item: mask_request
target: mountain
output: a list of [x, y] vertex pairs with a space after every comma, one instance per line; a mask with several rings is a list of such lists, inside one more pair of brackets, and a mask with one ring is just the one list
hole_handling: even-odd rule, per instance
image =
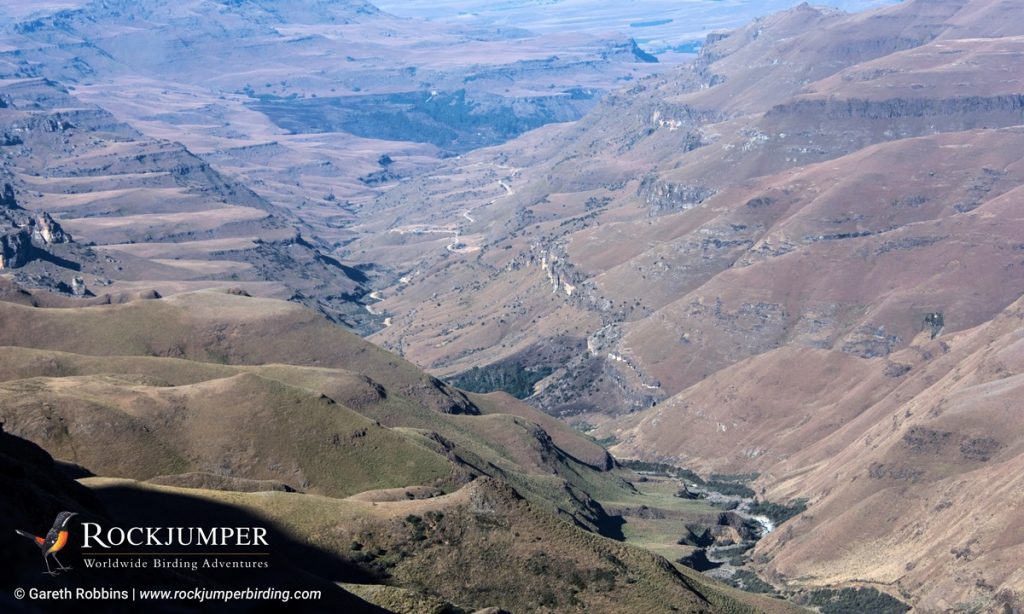
[[[345, 202], [362, 200], [450, 155], [501, 142], [540, 125], [577, 119], [610, 89], [658, 69], [630, 38], [621, 35], [568, 33], [538, 35], [516, 27], [496, 27], [472, 21], [445, 25], [395, 17], [365, 2], [303, 2], [191, 0], [184, 3], [144, 2], [71, 2], [68, 8], [43, 7], [31, 13], [13, 9], [0, 34], [7, 46], [0, 56], [0, 77], [46, 77], [74, 87], [83, 100], [101, 106], [148, 135], [178, 141], [247, 180], [257, 192], [275, 204], [297, 209], [326, 239], [345, 240], [338, 224], [350, 224]], [[376, 174], [382, 154], [395, 160], [389, 174]]]
[[544, 127], [499, 147], [470, 154], [391, 190], [365, 209], [374, 220], [344, 254], [391, 266], [393, 284], [377, 294], [389, 327], [370, 338], [455, 382], [528, 381], [528, 402], [614, 443], [612, 453], [718, 472], [760, 474], [754, 487], [774, 501], [808, 499], [808, 512], [758, 545], [752, 560], [778, 587], [873, 586], [897, 595], [924, 611], [1015, 603], [1024, 588], [1008, 565], [1021, 543], [1000, 527], [1013, 526], [1016, 506], [985, 508], [992, 525], [977, 516], [983, 504], [966, 493], [987, 487], [1014, 502], [1015, 424], [996, 399], [1013, 394], [1016, 349], [1009, 334], [1021, 294], [1018, 214], [1023, 87], [1018, 68], [1024, 24], [1014, 3], [995, 0], [911, 1], [854, 15], [803, 5], [708, 38], [695, 62], [605, 97], [591, 113], [572, 125]]
[[[301, 2], [192, 0], [183, 4], [151, 0], [20, 4], [0, 13], [0, 97], [5, 157], [3, 182], [15, 187], [18, 203], [33, 212], [51, 212], [84, 245], [99, 249], [56, 267], [37, 262], [17, 275], [22, 285], [67, 289], [79, 277], [88, 292], [187, 291], [229, 282], [253, 293], [298, 301], [364, 334], [381, 327], [383, 318], [366, 309], [375, 271], [373, 261], [340, 261], [332, 252], [353, 238], [361, 202], [450, 156], [506, 140], [541, 125], [578, 119], [610, 88], [657, 70], [650, 57], [626, 36], [571, 33], [539, 36], [519, 29], [466, 24], [440, 26], [386, 14], [369, 3], [310, 0]], [[25, 265], [27, 243], [13, 235], [6, 244], [7, 257]]]
[[[500, 607], [518, 611], [794, 611], [786, 602], [730, 589], [683, 564], [829, 611], [1002, 611], [1021, 609], [1017, 391], [1022, 288], [1020, 222], [1024, 18], [1012, 0], [914, 0], [855, 14], [805, 4], [708, 37], [685, 65], [656, 64], [630, 36], [533, 32], [466, 19], [441, 24], [396, 17], [360, 1], [103, 1], [8, 11], [0, 28], [0, 137], [4, 278], [0, 284], [0, 411], [13, 472], [29, 461], [45, 475], [43, 495], [16, 478], [10, 486], [46, 516], [61, 502], [126, 521], [157, 523], [179, 516], [266, 521], [289, 539], [281, 554], [288, 578], [311, 578], [341, 604], [409, 611]], [[184, 585], [231, 582], [195, 576]]]
[[44, 233], [36, 230], [35, 245], [44, 251], [9, 259], [14, 276], [25, 285], [71, 290], [78, 279], [80, 293], [103, 294], [156, 290], [163, 293], [234, 283], [255, 293], [292, 299], [317, 309], [337, 322], [363, 328], [371, 317], [357, 301], [367, 293], [365, 274], [329, 257], [330, 248], [313, 238], [303, 237], [301, 222], [287, 210], [271, 204], [238, 181], [221, 174], [180, 144], [149, 138], [95, 106], [80, 101], [59, 84], [45, 79], [0, 80], [0, 129], [6, 136], [1, 174], [9, 196], [7, 208], [33, 220], [12, 224], [27, 233], [30, 221], [38, 227], [57, 225]]
[[[140, 497], [122, 496], [116, 501], [110, 501], [109, 491], [83, 485], [68, 476], [64, 468], [39, 446], [0, 430], [0, 463], [3, 467], [3, 494], [0, 498], [5, 517], [11, 525], [42, 533], [41, 519], [48, 522], [62, 510], [76, 510], [81, 517], [93, 522], [132, 521], [142, 520], [130, 506], [142, 503], [159, 503], [147, 512], [158, 515], [177, 512], [177, 516], [164, 516], [164, 521], [188, 518], [199, 526], [208, 527], [226, 519], [252, 523], [255, 517], [211, 501], [205, 502], [175, 493], [165, 494], [160, 501], [139, 501]], [[3, 570], [5, 594], [0, 599], [6, 611], [38, 611], [23, 600], [12, 598], [14, 587], [32, 586], [42, 590], [85, 589], [101, 584], [108, 591], [126, 591], [138, 586], [183, 590], [198, 587], [210, 590], [223, 589], [242, 580], [237, 573], [199, 572], [181, 571], [155, 575], [151, 570], [123, 569], [113, 574], [88, 569], [81, 564], [73, 545], [61, 554], [67, 564], [77, 568], [66, 576], [41, 578], [36, 568], [41, 565], [36, 548], [26, 548], [24, 539], [9, 530], [1, 538], [6, 554], [0, 566]], [[321, 591], [323, 601], [317, 607], [329, 606], [355, 612], [381, 613], [386, 611], [331, 583], [315, 580], [290, 563], [286, 557], [275, 556], [275, 581], [279, 586], [293, 588], [314, 585]], [[287, 536], [275, 530], [273, 536], [277, 543], [289, 547], [291, 556], [317, 556], [317, 550], [289, 542]], [[71, 602], [48, 605], [47, 611], [72, 612], [76, 608]], [[249, 570], [246, 580], [267, 582], [269, 573]], [[94, 606], [98, 611], [118, 611], [111, 600], [102, 600]], [[228, 611], [253, 611], [251, 606], [219, 604]], [[307, 604], [294, 604], [299, 611], [317, 611]], [[76, 520], [71, 528], [73, 533], [78, 529]], [[164, 609], [158, 602], [151, 607]]]
[[[203, 527], [219, 521], [273, 527], [275, 570], [265, 581], [291, 586], [324, 584], [335, 601], [362, 599], [402, 612], [445, 606], [451, 611], [498, 606], [511, 610], [560, 611], [612, 611], [668, 608], [690, 612], [754, 612], [759, 599], [704, 579], [622, 538], [623, 518], [603, 506], [658, 501], [634, 488], [635, 474], [616, 466], [600, 446], [507, 395], [465, 395], [301, 306], [283, 301], [212, 290], [105, 305], [100, 299], [56, 299], [7, 286], [0, 357], [0, 444], [13, 446], [14, 462], [48, 465], [31, 496], [63, 498], [15, 516], [28, 527], [60, 505], [131, 526], [161, 526], [193, 519]], [[201, 574], [168, 580], [173, 586], [233, 585], [235, 576]], [[13, 470], [0, 505], [9, 505], [28, 485]], [[88, 586], [106, 577], [98, 570], [78, 580]], [[698, 516], [711, 506], [685, 503]], [[774, 611], [794, 611], [781, 603]]]

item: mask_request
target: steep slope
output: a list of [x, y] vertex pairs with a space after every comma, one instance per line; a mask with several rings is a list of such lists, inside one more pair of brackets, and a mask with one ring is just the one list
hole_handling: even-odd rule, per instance
[[[140, 503], [129, 498], [129, 506], [123, 499], [114, 505], [100, 493], [69, 478], [49, 454], [30, 442], [0, 430], [0, 462], [3, 487], [0, 503], [8, 526], [38, 533], [43, 531], [60, 511], [72, 510], [93, 522], [132, 522], [130, 507]], [[38, 550], [12, 531], [6, 531], [0, 538], [6, 555], [0, 565], [4, 592], [0, 600], [6, 612], [37, 612], [40, 608], [29, 599], [13, 597], [15, 588], [33, 587], [45, 591], [103, 586], [108, 590], [129, 590], [133, 586], [148, 586], [156, 589], [223, 588], [238, 584], [238, 574], [206, 571], [181, 571], [161, 574], [130, 568], [105, 573], [82, 566], [77, 550], [78, 520], [74, 520], [70, 545], [62, 554], [65, 562], [75, 568], [74, 573], [58, 577], [40, 576]], [[281, 588], [315, 587], [321, 591], [321, 599], [316, 605], [297, 603], [292, 606], [299, 611], [315, 611], [330, 607], [356, 612], [385, 612], [333, 584], [313, 577], [289, 560], [291, 555], [298, 561], [319, 554], [315, 549], [292, 542], [274, 528], [274, 537], [280, 547], [274, 558], [275, 572], [272, 581]], [[203, 515], [197, 519], [197, 526], [210, 526], [227, 513], [234, 521], [253, 522], [254, 516], [213, 504], [199, 505], [193, 502], [191, 507]], [[232, 604], [218, 604], [222, 611], [245, 612], [261, 611], [266, 605], [252, 602], [236, 602]], [[72, 601], [51, 602], [45, 610], [56, 612], [72, 612], [81, 607]], [[123, 611], [123, 605], [111, 600], [100, 600], [90, 606], [96, 611]], [[169, 495], [161, 501], [164, 514], [189, 497]], [[246, 580], [264, 582], [271, 580], [266, 573], [249, 570]], [[149, 606], [157, 611], [175, 611], [174, 603], [155, 601]], [[360, 574], [349, 567], [348, 578], [360, 578]]]
[[373, 319], [357, 301], [366, 294], [365, 275], [324, 254], [327, 249], [302, 236], [297, 219], [285, 210], [275, 207], [235, 180], [225, 178], [181, 145], [147, 138], [100, 108], [81, 102], [60, 85], [41, 78], [0, 81], [0, 129], [7, 137], [2, 174], [19, 206], [38, 216], [44, 210], [55, 216], [80, 246], [55, 246], [55, 257], [34, 259], [14, 274], [23, 285], [71, 288], [75, 277], [81, 278], [82, 290], [95, 294], [154, 289], [164, 293], [235, 283], [255, 293], [291, 299], [312, 306], [333, 319], [360, 328]]
[[[16, 434], [45, 444], [50, 452], [103, 475], [149, 478], [164, 475], [196, 472], [231, 475], [256, 480], [275, 480], [305, 491], [342, 496], [373, 488], [399, 487], [412, 484], [441, 485], [452, 480], [452, 467], [443, 457], [331, 401], [253, 375], [245, 374], [187, 386], [149, 386], [129, 376], [34, 378], [6, 384], [0, 394], [4, 408], [2, 417]], [[404, 462], [385, 463], [381, 452], [400, 459]], [[35, 413], [40, 403], [44, 411]]]
[[[599, 446], [510, 397], [478, 394], [472, 399], [297, 304], [224, 292], [207, 291], [83, 307], [36, 307], [29, 292], [22, 304], [0, 301], [4, 321], [0, 367], [0, 417], [9, 438], [25, 437], [69, 464], [75, 474], [95, 476], [83, 481], [112, 511], [111, 519], [143, 525], [192, 518], [269, 524], [287, 544], [277, 556], [318, 582], [384, 583], [404, 590], [403, 599], [449, 602], [464, 607], [502, 606], [510, 609], [611, 611], [669, 606], [687, 612], [748, 612], [747, 597], [683, 573], [669, 562], [637, 546], [622, 543], [622, 519], [607, 512], [596, 498], [629, 502], [640, 495]], [[392, 603], [393, 592], [362, 589], [362, 593]], [[211, 580], [231, 585], [231, 576]], [[508, 572], [492, 574], [495, 564]]]
[[[864, 376], [862, 386], [872, 392], [829, 387], [817, 396], [817, 403], [833, 405], [828, 413], [843, 426], [819, 431], [819, 440], [809, 441], [773, 467], [768, 497], [812, 496], [811, 511], [766, 540], [762, 550], [769, 571], [781, 577], [800, 577], [811, 583], [834, 583], [852, 580], [876, 582], [917, 598], [916, 605], [922, 612], [972, 606], [984, 611], [1020, 607], [1022, 595], [1017, 559], [1024, 545], [1014, 528], [1019, 521], [1021, 446], [1021, 423], [1014, 409], [1020, 396], [1022, 354], [1020, 339], [1021, 303], [1020, 299], [989, 322], [971, 329], [922, 341], [890, 358], [908, 373], [898, 378], [878, 360]], [[805, 370], [817, 357], [788, 366]]]
[[37, 263], [17, 277], [25, 285], [66, 288], [79, 276], [91, 293], [154, 288], [163, 294], [209, 287], [210, 282], [236, 281], [252, 293], [299, 301], [365, 334], [380, 327], [383, 320], [364, 308], [374, 262], [342, 263], [329, 253], [352, 238], [361, 199], [371, 197], [452, 154], [511, 138], [540, 125], [577, 119], [612, 86], [655, 71], [648, 57], [628, 37], [580, 35], [546, 36], [470, 23], [443, 25], [394, 17], [365, 2], [226, 2], [199, 0], [172, 4], [147, 0], [8, 7], [0, 17], [0, 95], [4, 98], [0, 146], [13, 155], [4, 161], [20, 198], [30, 210], [53, 210], [83, 242], [103, 246], [95, 261], [77, 262], [82, 271]]
[[[551, 373], [535, 385], [528, 402], [614, 443], [613, 453], [732, 473], [761, 472], [756, 488], [774, 501], [810, 498], [810, 510], [759, 545], [753, 556], [781, 587], [873, 584], [927, 611], [1013, 603], [1024, 587], [1008, 564], [1020, 546], [1011, 534], [1020, 493], [1011, 486], [1016, 422], [1007, 416], [983, 418], [1002, 391], [995, 371], [978, 374], [977, 386], [938, 393], [938, 379], [975, 372], [973, 350], [955, 351], [960, 340], [1014, 319], [1023, 290], [1019, 275], [1022, 83], [1019, 63], [1024, 22], [1014, 3], [995, 0], [911, 1], [853, 16], [803, 5], [730, 33], [710, 36], [695, 64], [612, 95], [578, 123], [535, 132], [492, 151], [478, 152], [391, 191], [372, 205], [377, 220], [347, 253], [392, 264], [395, 284], [378, 294], [391, 326], [372, 338], [443, 376], [469, 371]], [[967, 477], [994, 488], [984, 522], [971, 500], [940, 491]], [[946, 397], [980, 412], [977, 424], [925, 414]], [[1015, 357], [1009, 338], [994, 345]]]
[[[965, 129], [1019, 124], [1011, 92], [1020, 85], [994, 74], [989, 91], [967, 84], [976, 100], [931, 89], [923, 77], [916, 104], [885, 94], [884, 111], [854, 108], [848, 120], [825, 109], [819, 122], [804, 90], [826, 89], [832, 75], [851, 66], [909, 63], [929, 69], [923, 58], [948, 58], [948, 39], [929, 43], [954, 27], [945, 21], [973, 10], [973, 4], [909, 3], [854, 17], [801, 7], [707, 44], [700, 60], [670, 81], [652, 81], [612, 97], [576, 126], [545, 132], [391, 192], [374, 207], [379, 220], [349, 253], [393, 264], [401, 278], [380, 306], [392, 315], [392, 328], [377, 334], [381, 342], [444, 374], [530, 356], [525, 366], [562, 364], [566, 352], [589, 357], [557, 372], [537, 401], [549, 410], [576, 413], [593, 406], [637, 410], [677, 392], [693, 378], [665, 385], [666, 369], [655, 369], [667, 357], [684, 359], [693, 367], [711, 361], [696, 378], [759, 348], [689, 359], [683, 338], [683, 331], [665, 330], [692, 301], [682, 300], [672, 314], [658, 311], [694, 291], [707, 298], [713, 312], [719, 289], [703, 288], [732, 266], [804, 249], [820, 252], [819, 240], [844, 245], [862, 233], [892, 232], [912, 223], [959, 215], [1014, 185], [1013, 131], [960, 134]], [[778, 323], [786, 305], [747, 295], [722, 318], [750, 318], [747, 329], [772, 310]], [[813, 320], [818, 310], [860, 309], [878, 297], [860, 296], [787, 313], [781, 320]], [[988, 61], [1013, 66], [1013, 42], [996, 38]], [[986, 156], [949, 157], [954, 142], [979, 139]], [[958, 134], [933, 144], [903, 140], [935, 132]], [[912, 157], [927, 173], [888, 173]], [[789, 205], [788, 198], [812, 199], [820, 204], [802, 211]], [[1006, 294], [991, 299], [989, 315], [1009, 304]], [[435, 250], [438, 255], [417, 267], [412, 255]], [[701, 334], [720, 335], [718, 323], [701, 326]], [[876, 170], [842, 172], [867, 160]], [[775, 344], [792, 324], [768, 332]], [[944, 188], [957, 195], [951, 203], [936, 196]], [[892, 149], [863, 149], [877, 142], [892, 142]], [[900, 326], [894, 322], [861, 322], [860, 326]], [[643, 344], [621, 339], [632, 330]], [[805, 175], [797, 180], [787, 169], [796, 167]], [[767, 72], [764, 82], [750, 78]], [[845, 190], [828, 189], [837, 181]]]
[[[499, 482], [480, 479], [447, 496], [417, 501], [370, 502], [285, 493], [230, 493], [174, 489], [94, 477], [83, 481], [102, 499], [119, 506], [157, 500], [169, 494], [193, 498], [195, 507], [211, 500], [262, 517], [303, 540], [377, 576], [385, 576], [395, 585], [437, 596], [467, 608], [500, 607], [510, 611], [639, 611], [648, 609], [685, 612], [754, 611], [730, 600], [716, 606], [696, 590], [697, 586], [662, 559], [644, 551], [583, 532], [539, 509]], [[149, 505], [135, 513], [155, 516], [161, 507]]]

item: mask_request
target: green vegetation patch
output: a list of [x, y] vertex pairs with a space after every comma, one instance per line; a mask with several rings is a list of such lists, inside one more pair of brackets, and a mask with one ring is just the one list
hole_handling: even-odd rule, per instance
[[773, 586], [763, 580], [755, 573], [749, 570], [739, 569], [735, 573], [728, 581], [729, 584], [744, 591], [755, 593], [773, 594], [776, 592]]
[[503, 391], [519, 399], [525, 399], [533, 394], [534, 385], [552, 373], [553, 369], [546, 366], [527, 367], [517, 361], [509, 363], [499, 363], [482, 367], [475, 367], [450, 379], [449, 383], [464, 390], [471, 392], [484, 393], [498, 391]]
[[642, 460], [627, 459], [623, 460], [619, 460], [619, 464], [624, 467], [635, 471], [682, 479], [688, 482], [702, 485], [706, 482], [699, 475], [691, 470], [664, 463], [642, 461]]
[[745, 498], [755, 497], [755, 491], [749, 487], [737, 482], [723, 481], [712, 479], [706, 482], [706, 488], [726, 496], [737, 496]]
[[797, 499], [785, 504], [780, 503], [755, 501], [748, 507], [748, 512], [755, 515], [761, 515], [769, 517], [776, 525], [781, 524], [786, 521], [801, 513], [807, 509], [807, 499]]
[[605, 448], [609, 448], [618, 444], [621, 441], [614, 435], [610, 435], [608, 436], [594, 439], [594, 442], [601, 446]]
[[709, 477], [709, 481], [726, 482], [733, 482], [748, 483], [757, 479], [761, 475], [757, 472], [749, 472], [751, 473], [737, 474], [712, 473]]
[[824, 614], [862, 614], [868, 612], [875, 614], [902, 614], [910, 609], [910, 606], [887, 594], [870, 587], [863, 588], [821, 589], [811, 591], [807, 596], [803, 604], [816, 607]]

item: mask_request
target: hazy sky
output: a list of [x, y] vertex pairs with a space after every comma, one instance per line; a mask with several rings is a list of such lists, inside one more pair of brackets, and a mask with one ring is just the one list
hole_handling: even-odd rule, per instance
[[[708, 31], [739, 26], [754, 18], [801, 4], [798, 0], [499, 0], [380, 0], [374, 4], [391, 13], [402, 16], [484, 23], [495, 26], [524, 28], [539, 32], [562, 31], [604, 32], [617, 31], [629, 34], [642, 43], [654, 47], [702, 38]], [[828, 5], [852, 11], [893, 3], [897, 0], [818, 0], [811, 4]]]
[[[737, 27], [756, 17], [786, 9], [799, 4], [799, 0], [378, 0], [370, 2], [389, 12], [400, 16], [451, 21], [493, 27], [525, 28], [540, 33], [567, 31], [594, 33], [618, 32], [630, 35], [646, 48], [654, 51], [689, 41], [702, 39], [711, 30]], [[81, 6], [89, 0], [0, 0], [0, 22], [21, 18], [38, 11]], [[813, 0], [811, 4], [828, 5], [852, 11], [893, 3], [898, 0]]]

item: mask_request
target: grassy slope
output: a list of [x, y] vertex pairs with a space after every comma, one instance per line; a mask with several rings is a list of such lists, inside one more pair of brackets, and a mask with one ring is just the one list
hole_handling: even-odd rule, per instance
[[610, 467], [610, 456], [604, 448], [578, 433], [565, 423], [526, 404], [503, 392], [495, 392], [485, 394], [471, 393], [468, 397], [485, 413], [498, 413], [518, 416], [542, 426], [550, 435], [559, 447], [582, 462], [597, 467]]
[[[300, 539], [387, 577], [396, 586], [471, 607], [499, 604], [518, 610], [658, 611], [671, 603], [683, 611], [750, 611], [716, 584], [693, 590], [701, 581], [647, 551], [602, 537], [584, 529], [607, 529], [608, 518], [596, 499], [610, 506], [684, 505], [664, 493], [638, 493], [619, 471], [606, 471], [607, 454], [592, 442], [513, 399], [495, 395], [462, 396], [403, 361], [295, 306], [212, 291], [171, 298], [83, 308], [36, 308], [0, 302], [0, 314], [6, 321], [0, 336], [0, 416], [11, 430], [101, 475], [142, 480], [171, 475], [164, 482], [247, 490], [283, 483], [312, 493], [248, 492], [133, 484], [131, 488], [185, 493], [265, 514], [286, 526]], [[419, 599], [389, 591], [368, 591], [387, 599]], [[421, 500], [405, 500], [433, 490], [452, 494]], [[99, 489], [110, 478], [92, 478], [88, 482]], [[458, 488], [473, 476], [487, 476]]]
[[0, 385], [0, 414], [11, 432], [35, 441], [59, 457], [80, 464], [96, 474], [146, 479], [160, 475], [199, 471], [263, 480], [278, 480], [299, 489], [342, 497], [372, 488], [441, 483], [452, 478], [453, 467], [446, 458], [422, 444], [319, 395], [246, 373], [225, 378], [175, 387], [143, 385], [135, 378], [104, 376], [23, 379]]
[[38, 309], [10, 303], [0, 303], [0, 315], [5, 323], [0, 333], [0, 344], [64, 351], [97, 356], [168, 356], [221, 364], [265, 364], [274, 363], [347, 369], [364, 374], [391, 388], [416, 390], [425, 385], [431, 386], [429, 377], [410, 363], [388, 353], [301, 307], [287, 302], [234, 295], [225, 292], [205, 291], [149, 301], [134, 301], [118, 305], [60, 309]]
[[[551, 515], [521, 497], [503, 483], [484, 477], [447, 496], [415, 501], [371, 502], [278, 492], [244, 493], [176, 489], [103, 478], [90, 478], [83, 481], [105, 501], [107, 490], [116, 487], [122, 497], [127, 489], [156, 490], [230, 505], [266, 518], [291, 535], [376, 573], [387, 573], [392, 583], [469, 607], [499, 606], [513, 611], [686, 612], [756, 612], [752, 608], [700, 581], [683, 575], [666, 561], [640, 548], [618, 543], [582, 530]], [[364, 597], [372, 597], [371, 591], [361, 591]]]
[[[455, 454], [475, 472], [501, 476], [551, 502], [553, 507], [574, 513], [580, 512], [580, 491], [611, 497], [628, 497], [632, 489], [613, 474], [595, 469], [562, 452], [548, 437], [546, 431], [526, 419], [506, 415], [462, 416], [439, 413], [408, 397], [392, 393], [364, 376], [343, 370], [285, 365], [231, 366], [160, 357], [99, 357], [5, 346], [0, 353], [0, 395], [11, 399], [6, 414], [17, 433], [53, 447], [55, 453], [103, 475], [145, 479], [158, 475], [189, 471], [216, 472], [230, 468], [239, 478], [280, 480], [294, 487], [343, 496], [364, 489], [429, 484], [450, 488], [452, 481], [444, 478], [452, 472], [439, 467], [437, 455]], [[408, 450], [410, 439], [415, 445], [414, 453], [404, 453], [410, 472], [378, 475], [345, 467], [345, 473], [310, 479], [306, 472], [268, 471], [234, 462], [228, 467], [183, 460], [190, 443], [167, 437], [181, 426], [177, 421], [168, 421], [184, 398], [199, 404], [205, 418], [188, 412], [189, 423], [206, 424], [220, 402], [257, 417], [266, 405], [283, 406], [276, 396], [291, 388], [292, 401], [321, 406], [321, 393], [384, 425], [387, 441], [404, 438], [393, 447], [369, 446], [379, 453], [375, 459], [362, 448], [345, 462], [363, 461], [369, 471], [395, 450]], [[138, 426], [140, 417], [131, 414], [142, 409], [160, 415], [164, 428], [155, 434]], [[218, 448], [227, 458], [240, 456], [231, 446], [239, 433], [219, 432]], [[131, 443], [136, 453], [115, 457], [94, 451], [106, 449], [115, 439], [121, 448]], [[356, 425], [366, 425], [344, 406], [329, 413], [336, 420], [353, 419]], [[247, 421], [255, 434], [273, 431], [270, 420]], [[78, 425], [94, 422], [98, 414], [106, 417], [107, 430], [80, 429]], [[202, 427], [196, 436], [199, 447], [206, 450], [213, 440]], [[46, 415], [55, 415], [62, 424], [58, 433], [48, 424]], [[281, 451], [288, 467], [296, 463], [286, 449]], [[571, 441], [572, 431], [566, 428], [557, 441]], [[40, 398], [52, 409], [40, 417]], [[594, 521], [585, 514], [577, 518], [592, 527]], [[133, 373], [129, 379], [111, 374]], [[371, 427], [371, 439], [381, 430]], [[29, 379], [39, 375], [58, 379]], [[84, 437], [77, 449], [73, 440]], [[566, 482], [576, 491], [573, 497]]]
[[[120, 569], [114, 574], [83, 567], [78, 559], [77, 537], [79, 530], [75, 523], [82, 519], [104, 522], [116, 521], [123, 509], [109, 505], [93, 491], [66, 476], [47, 453], [32, 443], [0, 430], [0, 514], [7, 525], [42, 534], [59, 511], [72, 509], [81, 515], [72, 524], [71, 546], [62, 552], [62, 562], [75, 567], [75, 572], [54, 578], [39, 574], [42, 567], [38, 550], [12, 530], [0, 533], [0, 548], [5, 553], [0, 562], [0, 612], [39, 612], [41, 607], [30, 600], [15, 600], [12, 596], [14, 587], [30, 587], [47, 590], [83, 587], [103, 587], [109, 590], [122, 590], [143, 585], [154, 589], [225, 588], [224, 581], [230, 579], [215, 573], [182, 571], [154, 574], [149, 570]], [[291, 565], [278, 564], [271, 581], [280, 588], [320, 589], [323, 598], [315, 604], [291, 603], [293, 612], [335, 611], [379, 613], [383, 611], [356, 597], [341, 587], [314, 577]], [[218, 605], [218, 612], [248, 612], [265, 611], [265, 604], [238, 603]], [[57, 613], [81, 611], [81, 604], [50, 601], [44, 610]], [[90, 606], [89, 611], [102, 612], [124, 611], [122, 607], [100, 600]], [[155, 602], [148, 607], [152, 611], [179, 611], [165, 603]], [[249, 574], [247, 579], [257, 585], [268, 582], [268, 575]], [[237, 577], [230, 583], [237, 585]]]
[[[676, 543], [684, 532], [686, 523], [697, 521], [705, 523], [713, 520], [722, 510], [702, 500], [690, 500], [674, 496], [682, 484], [678, 479], [651, 477], [644, 481], [636, 481], [637, 492], [624, 496], [602, 499], [601, 503], [609, 513], [620, 514], [624, 521], [622, 530], [625, 542], [644, 548], [674, 562], [694, 551], [693, 547]], [[731, 600], [735, 599], [759, 612], [774, 614], [793, 614], [807, 611], [791, 603], [767, 596], [744, 592], [676, 563], [677, 570], [697, 585], [713, 604], [730, 607]], [[632, 472], [625, 472], [629, 477]]]

